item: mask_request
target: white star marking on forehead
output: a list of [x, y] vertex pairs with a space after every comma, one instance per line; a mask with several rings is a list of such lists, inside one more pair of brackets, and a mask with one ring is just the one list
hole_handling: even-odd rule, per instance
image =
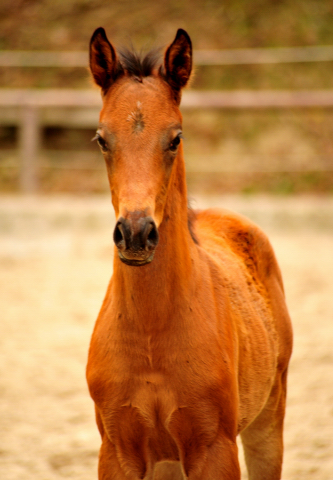
[[143, 117], [142, 108], [142, 104], [139, 100], [138, 102], [137, 100], [136, 109], [128, 115], [127, 121], [132, 121], [132, 124], [133, 132], [137, 133], [141, 132], [144, 128], [145, 125]]

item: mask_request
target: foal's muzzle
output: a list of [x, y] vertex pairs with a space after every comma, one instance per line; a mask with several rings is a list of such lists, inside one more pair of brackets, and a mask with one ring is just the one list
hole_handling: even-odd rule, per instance
[[141, 266], [151, 262], [153, 259], [159, 237], [156, 225], [152, 217], [146, 216], [141, 212], [135, 212], [125, 217], [120, 217], [115, 227], [113, 238], [118, 251], [119, 257], [125, 264], [133, 266]]

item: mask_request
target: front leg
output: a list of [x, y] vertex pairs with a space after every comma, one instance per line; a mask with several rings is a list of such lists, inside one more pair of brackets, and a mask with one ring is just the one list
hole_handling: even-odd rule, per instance
[[240, 469], [238, 459], [238, 449], [236, 441], [237, 426], [236, 422], [237, 414], [235, 406], [234, 396], [230, 395], [230, 398], [220, 395], [221, 401], [224, 407], [222, 413], [220, 406], [210, 402], [199, 402], [191, 408], [187, 407], [181, 407], [174, 411], [168, 424], [168, 429], [177, 444], [180, 460], [183, 466], [183, 470], [188, 480], [240, 480]]
[[126, 476], [120, 465], [119, 461], [117, 457], [115, 448], [108, 438], [106, 434], [104, 434], [102, 440], [102, 444], [100, 449], [98, 469], [98, 480], [126, 480], [133, 479], [137, 480], [137, 477], [130, 477]]
[[135, 408], [128, 407], [123, 407], [121, 413], [118, 417], [117, 425], [112, 425], [112, 417], [108, 424], [96, 409], [96, 419], [102, 438], [102, 445], [100, 450], [99, 463], [99, 480], [152, 480], [153, 476], [153, 472], [154, 458], [149, 454], [148, 441], [144, 426], [138, 420], [138, 414]]
[[240, 480], [240, 469], [238, 459], [238, 450], [236, 442], [234, 442], [225, 438], [221, 438], [208, 447], [204, 457], [204, 461], [197, 464], [193, 464], [188, 471], [188, 480]]
[[119, 461], [116, 451], [115, 445], [110, 441], [104, 428], [102, 420], [97, 407], [95, 407], [96, 418], [96, 422], [102, 439], [102, 444], [100, 450], [99, 456], [98, 471], [98, 480], [137, 480], [141, 477], [133, 475], [128, 471], [126, 476], [126, 474]]
[[127, 478], [122, 470], [117, 457], [116, 452], [114, 445], [110, 442], [104, 429], [103, 423], [97, 407], [95, 406], [96, 421], [102, 440], [102, 444], [100, 449], [98, 467], [98, 480], [126, 480]]

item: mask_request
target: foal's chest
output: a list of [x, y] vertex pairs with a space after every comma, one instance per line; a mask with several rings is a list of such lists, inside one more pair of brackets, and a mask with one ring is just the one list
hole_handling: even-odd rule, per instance
[[[199, 358], [199, 347], [189, 340], [184, 342], [176, 337], [143, 335], [134, 337], [131, 333], [126, 339], [116, 332], [109, 336], [107, 347], [98, 349], [98, 358], [94, 359], [100, 366], [96, 376], [92, 375], [89, 382], [92, 395], [102, 417], [104, 426], [112, 442], [121, 449], [126, 445], [136, 445], [140, 436], [140, 449], [144, 449], [139, 456], [145, 456], [147, 451], [156, 461], [165, 459], [178, 460], [180, 453], [195, 435], [205, 445], [212, 443], [218, 432], [221, 407], [226, 412], [229, 408], [229, 399], [224, 398], [226, 394], [230, 398], [230, 380], [227, 374], [222, 377], [216, 361], [218, 353], [213, 344], [209, 345], [210, 352], [200, 352], [205, 358]], [[230, 419], [235, 417], [230, 411]]]
[[221, 405], [208, 388], [200, 393], [195, 387], [189, 385], [185, 380], [182, 388], [178, 383], [176, 374], [174, 377], [155, 372], [145, 372], [140, 379], [134, 377], [128, 386], [123, 386], [110, 383], [110, 390], [107, 396], [107, 403], [103, 402], [101, 414], [109, 437], [116, 447], [121, 455], [127, 456], [129, 451], [136, 450], [139, 457], [153, 463], [159, 461], [166, 460], [179, 461], [183, 451], [189, 450], [194, 438], [200, 439], [199, 443], [204, 447], [211, 445], [218, 434]]

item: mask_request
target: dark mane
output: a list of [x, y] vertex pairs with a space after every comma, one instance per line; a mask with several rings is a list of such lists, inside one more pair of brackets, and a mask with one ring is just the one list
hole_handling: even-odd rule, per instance
[[199, 245], [199, 242], [195, 232], [195, 222], [197, 218], [196, 212], [190, 207], [188, 207], [188, 228], [193, 241], [198, 245]]
[[118, 52], [119, 56], [119, 60], [123, 69], [133, 77], [141, 78], [149, 76], [153, 74], [161, 60], [160, 49], [154, 49], [145, 54], [137, 52], [133, 49], [122, 48]]

